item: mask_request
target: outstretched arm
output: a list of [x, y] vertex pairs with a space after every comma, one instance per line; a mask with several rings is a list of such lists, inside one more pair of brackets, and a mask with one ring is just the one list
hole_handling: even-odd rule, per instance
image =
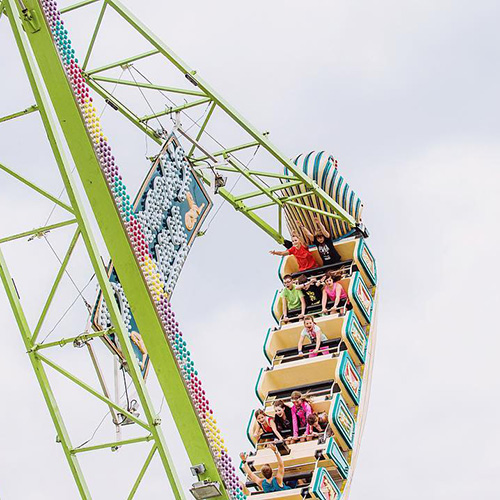
[[296, 223], [300, 230], [304, 238], [308, 244], [312, 243], [314, 239], [314, 236], [304, 224], [298, 220], [296, 220]]
[[282, 251], [275, 250], [271, 250], [269, 253], [273, 255], [284, 256], [289, 255], [289, 254], [288, 250]]
[[264, 431], [262, 429], [259, 425], [254, 432], [254, 436], [256, 440], [259, 440]]
[[283, 441], [283, 438], [279, 432], [276, 425], [274, 420], [272, 418], [269, 422], [269, 424], [274, 434], [279, 440]]
[[250, 479], [252, 481], [258, 485], [258, 487], [261, 487], [263, 479], [260, 478], [251, 470], [246, 461], [246, 454], [244, 453], [240, 453], [240, 457], [242, 461], [242, 467], [244, 472]]
[[276, 479], [278, 483], [279, 486], [283, 486], [283, 482], [285, 470], [283, 461], [281, 456], [275, 445], [270, 445], [270, 447], [273, 451], [275, 454], [278, 466], [277, 472], [276, 475]]
[[330, 234], [326, 228], [321, 221], [319, 217], [316, 217], [314, 220], [316, 225], [319, 229], [325, 238], [330, 238]]

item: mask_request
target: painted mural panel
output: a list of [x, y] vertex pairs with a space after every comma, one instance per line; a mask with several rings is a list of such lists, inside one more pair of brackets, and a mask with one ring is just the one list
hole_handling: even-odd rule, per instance
[[352, 288], [352, 293], [354, 300], [361, 311], [365, 319], [369, 322], [371, 321], [371, 318], [373, 306], [373, 299], [360, 274], [355, 272]]
[[366, 356], [368, 341], [364, 331], [355, 314], [351, 311], [350, 311], [348, 319], [345, 325], [345, 335], [348, 340], [353, 347], [360, 361], [364, 363]]
[[367, 245], [364, 239], [360, 239], [358, 243], [357, 256], [359, 261], [363, 267], [371, 281], [373, 285], [377, 285], [377, 275], [376, 262], [374, 257]]
[[342, 382], [348, 391], [354, 402], [358, 405], [361, 391], [361, 378], [352, 360], [347, 352], [343, 352], [340, 368], [339, 374]]
[[336, 394], [330, 407], [330, 411], [329, 420], [334, 429], [334, 435], [338, 432], [349, 448], [352, 448], [354, 441], [355, 432], [356, 428], [355, 421], [347, 405], [342, 397], [338, 394]]
[[341, 493], [338, 487], [328, 472], [325, 468], [320, 467], [316, 469], [314, 474], [310, 493], [312, 498], [320, 500], [339, 500], [341, 496]]
[[[188, 161], [182, 148], [174, 135], [171, 135], [160, 151], [140, 188], [133, 205], [135, 216], [140, 223], [146, 238], [146, 244], [157, 265], [167, 294], [172, 294], [187, 256], [202, 223], [212, 206], [212, 202]], [[149, 358], [145, 346], [114, 267], [111, 261], [108, 267], [109, 278], [120, 308], [124, 322], [129, 332], [131, 341], [142, 371], [146, 376]], [[110, 315], [100, 292], [92, 316], [93, 327], [99, 330], [107, 329], [111, 326]], [[113, 352], [121, 356], [121, 349], [115, 336], [112, 334], [102, 337]]]
[[329, 439], [326, 450], [326, 454], [335, 464], [340, 475], [345, 479], [347, 479], [349, 472], [349, 465], [347, 461], [333, 437]]

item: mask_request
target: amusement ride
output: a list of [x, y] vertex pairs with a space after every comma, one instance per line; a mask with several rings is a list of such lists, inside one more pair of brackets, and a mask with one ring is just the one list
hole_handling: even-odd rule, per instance
[[[13, 165], [0, 164], [0, 174], [51, 202], [60, 220], [13, 234], [0, 234], [0, 276], [26, 351], [57, 434], [57, 440], [76, 483], [75, 498], [94, 498], [79, 456], [148, 442], [149, 454], [135, 476], [121, 478], [129, 484], [128, 500], [140, 490], [152, 461], [159, 461], [172, 489], [153, 498], [285, 499], [339, 500], [348, 497], [367, 411], [376, 335], [377, 267], [366, 240], [369, 234], [362, 221], [363, 203], [339, 170], [335, 157], [324, 151], [307, 152], [291, 159], [273, 144], [268, 135], [252, 125], [118, 0], [84, 0], [61, 7], [53, 0], [0, 0], [0, 22], [9, 24], [35, 100], [28, 108], [0, 117], [0, 125], [36, 112], [41, 122], [64, 188], [61, 194], [50, 192], [25, 176]], [[262, 411], [250, 413], [247, 429], [249, 450], [238, 459], [230, 457], [187, 343], [196, 341], [189, 332], [182, 332], [169, 302], [191, 246], [202, 233], [213, 204], [211, 197], [220, 197], [281, 246], [277, 290], [272, 306], [274, 324], [265, 335], [263, 365], [254, 388]], [[40, 239], [49, 240], [58, 231], [72, 231], [63, 254], [54, 252], [60, 265], [35, 322], [28, 319], [25, 289], [19, 286], [3, 250], [5, 246]], [[56, 373], [102, 404], [113, 424], [116, 434], [100, 444], [76, 445], [62, 413], [52, 379]], [[75, 325], [72, 335], [59, 338], [49, 337], [47, 317], [60, 313], [57, 296], [77, 248], [91, 265], [98, 291], [93, 302], [84, 301], [88, 314], [87, 324]], [[125, 162], [102, 126], [102, 109], [117, 113], [157, 145], [139, 191], [131, 193], [120, 165]], [[183, 489], [146, 381], [152, 368], [190, 462], [194, 481], [188, 492]], [[329, 278], [342, 293], [342, 300], [310, 301], [301, 311], [287, 305], [281, 281], [308, 284], [327, 287]], [[277, 422], [276, 407], [293, 409], [297, 401], [309, 408], [322, 423], [276, 432], [260, 422]], [[96, 15], [82, 54], [76, 52], [70, 31], [89, 8]], [[74, 373], [71, 363], [64, 364], [64, 353], [72, 349], [89, 358], [97, 385]], [[115, 57], [107, 42], [128, 31], [142, 50]], [[96, 340], [108, 348], [107, 366], [114, 366], [114, 393], [94, 347]], [[309, 320], [321, 331], [321, 341], [304, 344], [304, 325]], [[315, 261], [305, 269], [296, 253], [305, 247]], [[330, 263], [323, 252], [325, 239], [338, 257]], [[273, 476], [274, 490], [262, 485]]]

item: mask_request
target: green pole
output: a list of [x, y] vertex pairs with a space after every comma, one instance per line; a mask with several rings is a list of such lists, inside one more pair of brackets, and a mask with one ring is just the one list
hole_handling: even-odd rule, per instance
[[40, 360], [32, 349], [31, 333], [13, 281], [6, 263], [4, 257], [2, 250], [0, 248], [0, 276], [24, 343], [28, 355], [56, 430], [59, 441], [62, 447], [79, 492], [82, 499], [92, 499], [82, 471], [77, 458], [70, 452], [73, 448], [68, 432], [66, 428], [45, 370]]
[[[167, 340], [161, 321], [139, 264], [136, 259], [114, 199], [103, 174], [90, 137], [85, 127], [84, 121], [64, 71], [55, 45], [39, 4], [33, 0], [26, 0], [27, 9], [39, 27], [37, 31], [31, 30], [28, 21], [24, 21], [25, 31], [55, 111], [63, 130], [64, 135], [104, 239], [148, 351], [154, 369], [189, 457], [193, 464], [205, 463], [207, 472], [199, 477], [216, 481], [223, 485], [215, 460], [173, 353]], [[128, 362], [134, 382], [141, 386], [143, 381], [137, 364], [122, 320], [97, 249], [81, 227], [83, 240], [87, 239], [90, 245], [89, 252], [102, 290], [110, 311], [112, 323], [122, 335]], [[160, 455], [165, 455], [166, 446], [158, 438]], [[167, 471], [169, 460], [164, 458], [164, 466]], [[220, 499], [229, 499], [225, 491]], [[6, 0], [9, 5], [15, 4], [14, 0]], [[157, 427], [152, 427], [152, 434]]]
[[[11, 25], [42, 119], [46, 132], [62, 178], [87, 251], [105, 300], [133, 382], [149, 426], [149, 430], [153, 436], [166, 474], [169, 479], [175, 499], [184, 499], [184, 495], [155, 412], [146, 389], [144, 381], [124, 323], [93, 235], [73, 178], [70, 165], [64, 153], [64, 146], [58, 134], [55, 119], [51, 114], [48, 100], [44, 92], [40, 73], [45, 79], [49, 75], [47, 89], [50, 95], [55, 86], [54, 106], [57, 111], [61, 103], [59, 92], [63, 95], [70, 90], [38, 3], [33, 1], [27, 2], [27, 11], [22, 11], [20, 5], [14, 0], [5, 0], [5, 6]], [[71, 458], [70, 465], [78, 485], [82, 498], [90, 498], [81, 470], [72, 465], [74, 458], [70, 453]], [[88, 137], [84, 129], [80, 129], [69, 136], [70, 151], [75, 152], [71, 147], [82, 142], [89, 146]], [[73, 115], [77, 115], [83, 125], [77, 108], [71, 94], [70, 108]], [[88, 157], [76, 154], [75, 163], [88, 161]], [[38, 67], [31, 55], [28, 40], [38, 62]], [[43, 379], [42, 390], [47, 390], [48, 382]], [[92, 150], [92, 160], [97, 160]], [[33, 22], [38, 29], [32, 29]], [[35, 356], [34, 350], [29, 356]], [[23, 19], [22, 25], [18, 15]], [[69, 128], [63, 126], [64, 131]]]

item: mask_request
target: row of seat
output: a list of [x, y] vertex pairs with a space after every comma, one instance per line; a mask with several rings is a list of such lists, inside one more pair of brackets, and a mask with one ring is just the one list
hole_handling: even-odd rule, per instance
[[[363, 238], [352, 238], [335, 245], [343, 260], [334, 267], [343, 274], [342, 284], [354, 308], [346, 313], [323, 316], [316, 315], [315, 322], [328, 339], [321, 344], [323, 354], [312, 357], [308, 355], [315, 346], [307, 345], [302, 348], [303, 355], [299, 355], [297, 347], [301, 332], [304, 327], [301, 321], [279, 326], [280, 310], [280, 301], [275, 299], [273, 305], [273, 313], [279, 325], [268, 330], [264, 345], [264, 353], [270, 365], [261, 369], [255, 388], [256, 394], [268, 416], [274, 417], [273, 402], [280, 400], [291, 407], [291, 392], [298, 391], [305, 395], [316, 413], [326, 412], [332, 433], [324, 433], [302, 442], [277, 442], [285, 472], [284, 481], [291, 489], [270, 493], [259, 491], [258, 485], [249, 480], [245, 485], [261, 500], [284, 498], [291, 500], [307, 498], [332, 499], [340, 498], [342, 490], [349, 475], [349, 464], [355, 443], [358, 406], [361, 400], [362, 381], [367, 350], [376, 283], [376, 271], [375, 262]], [[273, 433], [263, 433], [257, 438], [258, 424], [252, 412], [247, 429], [247, 435], [254, 448], [247, 458], [247, 465], [260, 478], [260, 468], [267, 465], [276, 470], [278, 466], [276, 454], [265, 445], [274, 438]], [[299, 274], [294, 256], [286, 256], [280, 266], [280, 276]], [[311, 275], [320, 276], [327, 268], [317, 268], [306, 272]], [[292, 432], [284, 430], [281, 434], [286, 441]]]

